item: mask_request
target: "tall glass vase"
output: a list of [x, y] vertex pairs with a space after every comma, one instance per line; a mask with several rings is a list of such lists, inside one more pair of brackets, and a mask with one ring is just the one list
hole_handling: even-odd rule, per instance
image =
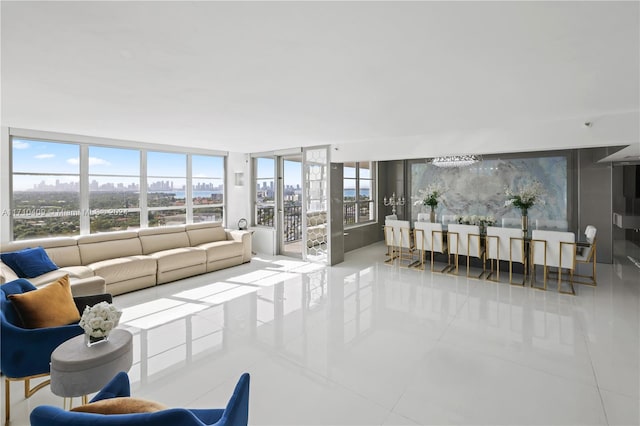
[[528, 213], [527, 209], [522, 209], [522, 216], [521, 220], [523, 235], [524, 239], [528, 237]]
[[431, 223], [435, 223], [436, 216], [435, 211], [435, 206], [431, 206], [430, 215], [430, 221]]

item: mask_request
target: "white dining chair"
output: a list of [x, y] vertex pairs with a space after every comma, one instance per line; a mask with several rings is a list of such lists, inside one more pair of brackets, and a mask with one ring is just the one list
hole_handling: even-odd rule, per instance
[[[530, 241], [531, 261], [533, 269], [531, 279], [531, 286], [538, 289], [547, 290], [547, 278], [549, 274], [548, 267], [553, 267], [557, 268], [558, 280], [558, 292], [562, 293], [575, 295], [575, 290], [573, 284], [573, 274], [575, 269], [576, 259], [576, 251], [575, 234], [571, 232], [548, 231], [542, 230], [534, 230]], [[535, 269], [536, 265], [543, 267], [543, 288], [535, 287]], [[567, 292], [562, 290], [562, 283], [563, 269], [567, 269], [569, 276], [568, 282], [572, 291]]]
[[410, 267], [415, 263], [414, 254], [415, 251], [413, 243], [412, 232], [408, 221], [402, 221], [407, 223], [399, 228], [400, 233], [399, 250], [399, 265], [405, 267]]
[[[486, 241], [485, 248], [486, 258], [491, 261], [491, 269], [486, 277], [488, 280], [500, 282], [500, 261], [509, 262], [509, 283], [514, 284], [525, 285], [526, 277], [526, 269], [525, 242], [520, 229], [512, 228], [506, 228], [489, 226], [486, 230]], [[522, 283], [513, 283], [513, 263], [520, 263], [523, 265], [523, 279]], [[496, 264], [495, 272], [496, 280], [491, 278], [494, 272], [494, 260]]]
[[538, 230], [566, 231], [567, 231], [568, 227], [568, 222], [565, 220], [556, 220], [540, 219], [536, 219], [535, 222], [535, 229]]
[[[431, 267], [430, 268], [431, 272], [444, 272], [450, 268], [449, 261], [444, 268], [438, 271], [434, 271], [434, 257], [435, 253], [447, 254], [447, 248], [446, 243], [444, 240], [444, 233], [442, 228], [442, 224], [438, 223], [422, 222], [416, 222], [414, 232], [415, 249], [419, 254], [420, 258], [420, 262], [417, 266], [419, 269], [424, 270], [424, 261], [426, 252], [430, 252], [431, 259], [430, 260]], [[449, 256], [447, 256], [447, 260], [449, 260]]]
[[420, 222], [430, 222], [430, 214], [428, 213], [418, 213], [417, 217], [417, 221]]
[[503, 228], [516, 228], [521, 229], [522, 225], [522, 219], [520, 218], [502, 218], [501, 222]]
[[384, 232], [385, 244], [387, 248], [387, 258], [384, 262], [385, 264], [392, 265], [396, 257], [395, 239], [393, 226], [389, 225], [384, 225]]
[[442, 224], [446, 226], [450, 224], [452, 224], [457, 223], [456, 219], [456, 215], [442, 215]]
[[[588, 246], [580, 246], [577, 248], [576, 261], [576, 274], [573, 276], [581, 278], [576, 283], [593, 286], [597, 286], [596, 275], [596, 264], [597, 260], [596, 245], [596, 238], [597, 230], [593, 225], [588, 225], [585, 229], [585, 236]], [[578, 266], [582, 263], [587, 264], [591, 263], [591, 275], [584, 275], [578, 274]]]
[[449, 224], [447, 233], [449, 252], [450, 255], [454, 255], [455, 261], [455, 273], [458, 274], [459, 261], [459, 254], [467, 257], [467, 277], [470, 277], [470, 258], [475, 257], [481, 259], [482, 266], [483, 270], [477, 278], [479, 278], [485, 273], [484, 257], [484, 253], [481, 242], [480, 227], [475, 225]]
[[395, 255], [394, 259], [398, 259], [400, 264], [403, 265], [405, 258], [413, 256], [413, 250], [410, 235], [411, 235], [410, 222], [405, 220], [386, 220], [385, 227], [389, 226], [393, 229], [392, 238]]

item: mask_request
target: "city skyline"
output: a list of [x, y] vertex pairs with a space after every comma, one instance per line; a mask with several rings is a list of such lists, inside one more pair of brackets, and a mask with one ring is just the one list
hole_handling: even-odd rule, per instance
[[[29, 190], [45, 181], [45, 185], [77, 184], [80, 172], [80, 144], [38, 141], [14, 137], [12, 144], [13, 189], [17, 191]], [[139, 178], [141, 165], [141, 151], [136, 149], [89, 146], [88, 153], [89, 176], [108, 178], [114, 183]], [[147, 166], [146, 175], [154, 180], [159, 179], [186, 180], [187, 172], [187, 154], [156, 151], [147, 151]], [[191, 174], [194, 181], [198, 179], [224, 179], [224, 156], [191, 155]]]
[[[54, 184], [49, 184], [43, 179], [32, 188], [15, 192], [30, 192], [34, 191], [49, 192], [79, 192], [79, 182], [64, 182], [57, 178]], [[96, 180], [92, 180], [89, 185], [89, 191], [107, 192], [111, 191], [124, 192], [140, 192], [139, 184], [135, 183], [131, 183], [127, 185], [121, 182], [108, 182], [101, 184]], [[148, 184], [148, 191], [153, 192], [167, 191], [182, 192], [186, 191], [186, 185], [178, 186], [174, 186], [173, 181], [158, 181]], [[208, 191], [221, 191], [225, 188], [223, 184], [215, 185], [212, 183], [203, 183], [201, 182], [193, 185], [193, 191], [197, 191], [201, 192]]]

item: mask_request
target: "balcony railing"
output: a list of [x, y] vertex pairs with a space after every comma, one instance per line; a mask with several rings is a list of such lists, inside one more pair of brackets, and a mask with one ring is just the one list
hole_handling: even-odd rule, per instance
[[[302, 205], [290, 205], [284, 207], [283, 214], [285, 242], [294, 242], [302, 239]], [[274, 206], [258, 206], [256, 212], [256, 225], [271, 227], [274, 227], [274, 214], [275, 210]]]
[[[289, 205], [284, 207], [283, 214], [285, 242], [290, 242], [297, 241], [302, 239], [302, 205]], [[359, 205], [354, 201], [345, 201], [343, 210], [344, 216], [344, 223], [348, 225], [351, 224], [367, 222], [373, 220], [372, 214], [373, 200], [361, 201]], [[274, 226], [275, 206], [258, 206], [256, 212], [256, 225], [270, 227]], [[359, 220], [355, 221], [358, 214]]]
[[[360, 201], [359, 206], [356, 201], [344, 201], [343, 204], [344, 224], [348, 225], [358, 223], [362, 223], [374, 220], [372, 213], [373, 213], [373, 200], [368, 200], [366, 201]], [[356, 215], [358, 214], [359, 220], [356, 221]]]

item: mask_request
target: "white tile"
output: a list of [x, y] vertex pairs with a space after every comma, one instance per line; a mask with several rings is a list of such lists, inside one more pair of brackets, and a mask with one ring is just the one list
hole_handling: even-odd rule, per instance
[[611, 392], [601, 389], [601, 393], [609, 426], [620, 425], [640, 425], [640, 399], [636, 399]]
[[426, 356], [421, 367], [393, 411], [424, 424], [607, 424], [597, 388], [525, 367], [471, 350], [464, 349], [440, 342], [437, 347]]
[[475, 291], [469, 297], [465, 305], [442, 337], [442, 341], [470, 350], [476, 351], [559, 376], [580, 381], [587, 385], [596, 386], [591, 357], [584, 336], [574, 318], [571, 307], [547, 301], [550, 295], [553, 300], [554, 296], [547, 293], [535, 294], [538, 290], [513, 287], [497, 286], [490, 290], [486, 290], [487, 283], [478, 283], [478, 287], [486, 287], [481, 291]]
[[[577, 286], [577, 296], [559, 295], [551, 286], [548, 292], [463, 277], [431, 273], [383, 264], [385, 249], [381, 243], [345, 254], [345, 262], [330, 268], [296, 259], [262, 256], [251, 263], [115, 297], [115, 304], [125, 309], [122, 326], [134, 333], [134, 364], [130, 372], [133, 395], [156, 400], [171, 406], [223, 408], [242, 372], [251, 373], [250, 424], [308, 425], [523, 424], [638, 424], [640, 343], [640, 277], [636, 268], [620, 259], [613, 265], [598, 265], [598, 287]], [[41, 403], [62, 406], [62, 399], [51, 394], [48, 386], [25, 402], [20, 383], [12, 384], [12, 426], [27, 425], [30, 410]]]
[[[382, 424], [389, 412], [380, 406], [320, 375], [295, 365], [286, 360], [276, 356], [262, 360], [251, 369], [250, 425], [344, 425], [348, 424], [359, 425]], [[220, 386], [193, 403], [192, 406], [199, 407], [211, 405], [211, 401], [221, 401], [230, 396], [233, 386], [230, 380], [224, 386]]]
[[383, 426], [409, 426], [420, 425], [412, 420], [405, 417], [392, 412], [388, 416], [382, 425]]

